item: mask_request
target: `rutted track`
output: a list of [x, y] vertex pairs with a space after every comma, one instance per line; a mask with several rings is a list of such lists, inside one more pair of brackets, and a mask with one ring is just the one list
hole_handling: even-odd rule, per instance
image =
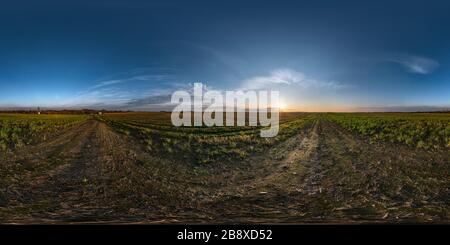
[[401, 146], [392, 147], [388, 144], [370, 144], [364, 139], [352, 134], [338, 126], [319, 117], [313, 124], [300, 130], [298, 134], [275, 146], [265, 154], [252, 157], [247, 165], [217, 170], [197, 168], [193, 170], [181, 162], [174, 162], [154, 156], [132, 137], [117, 133], [105, 124], [95, 120], [90, 120], [63, 133], [55, 139], [23, 150], [5, 158], [2, 169], [15, 169], [4, 181], [7, 186], [0, 188], [0, 223], [111, 222], [137, 222], [141, 223], [166, 222], [347, 222], [412, 220], [449, 222], [449, 196], [448, 179], [450, 175], [448, 154], [434, 154]]
[[306, 137], [292, 138], [290, 144], [298, 146], [281, 162], [271, 161], [280, 167], [265, 178], [255, 179], [252, 186], [239, 195], [227, 198], [214, 203], [213, 207], [218, 209], [216, 219], [228, 222], [369, 222], [429, 221], [448, 222], [450, 216], [448, 179], [449, 175], [449, 155], [444, 153], [433, 153], [412, 149], [403, 145], [371, 144], [364, 139], [352, 134], [335, 124], [319, 118]]

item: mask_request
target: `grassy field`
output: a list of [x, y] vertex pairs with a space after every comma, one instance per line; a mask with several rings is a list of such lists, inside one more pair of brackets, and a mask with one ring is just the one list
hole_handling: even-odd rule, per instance
[[367, 136], [374, 140], [387, 141], [395, 143], [402, 143], [419, 148], [434, 149], [450, 148], [450, 130], [449, 113], [363, 113], [353, 114], [342, 113], [338, 114], [329, 114], [328, 118], [340, 124], [344, 127], [348, 129]]
[[20, 114], [0, 114], [0, 150], [5, 151], [8, 149], [14, 149], [36, 142], [45, 140], [54, 133], [60, 130], [74, 125], [87, 119], [89, 117], [82, 115], [52, 115]]
[[139, 113], [129, 112], [98, 115], [46, 115], [0, 114], [0, 223], [56, 223], [60, 222], [167, 223], [292, 222], [296, 223], [317, 222], [450, 222], [450, 113], [282, 113], [279, 135], [273, 138], [259, 138], [260, 127], [173, 127], [170, 122], [170, 113], [160, 112]]

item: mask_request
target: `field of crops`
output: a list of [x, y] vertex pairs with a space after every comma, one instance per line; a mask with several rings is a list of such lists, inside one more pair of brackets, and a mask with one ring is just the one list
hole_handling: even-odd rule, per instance
[[282, 113], [279, 134], [272, 138], [260, 138], [261, 127], [173, 127], [168, 112], [126, 112], [85, 115], [48, 115], [0, 114], [0, 138], [3, 150], [0, 156], [0, 223], [91, 222], [146, 222], [179, 223], [264, 222], [268, 223], [303, 222], [450, 222], [450, 177], [449, 131], [450, 113]]
[[170, 117], [170, 113], [111, 113], [98, 118], [117, 130], [127, 135], [131, 135], [139, 139], [143, 145], [147, 147], [148, 151], [154, 152], [164, 157], [183, 159], [195, 163], [209, 163], [219, 161], [237, 161], [242, 160], [252, 154], [261, 153], [269, 147], [290, 137], [301, 128], [312, 122], [313, 116], [302, 113], [289, 113], [281, 114], [280, 121], [280, 133], [277, 137], [271, 138], [262, 138], [259, 136], [261, 127], [251, 127], [247, 126], [239, 127], [175, 127], [171, 125]]
[[82, 115], [48, 115], [26, 114], [0, 114], [0, 151], [4, 151], [19, 148], [30, 144], [47, 140], [53, 134], [62, 129], [70, 127], [87, 119], [89, 117]]
[[328, 119], [338, 123], [347, 129], [357, 132], [365, 136], [369, 136], [372, 140], [379, 141], [386, 141], [394, 143], [401, 143], [418, 148], [431, 149], [450, 149], [450, 113], [336, 113], [327, 115]]
[[[185, 156], [189, 155], [204, 156], [211, 154], [219, 156], [224, 155], [248, 156], [250, 151], [259, 152], [264, 151], [265, 147], [284, 140], [306, 124], [318, 118], [336, 123], [349, 130], [368, 137], [374, 142], [387, 142], [405, 144], [409, 146], [431, 150], [440, 150], [450, 148], [450, 113], [330, 113], [324, 114], [286, 113], [281, 115], [281, 126], [280, 135], [272, 139], [262, 139], [257, 135], [261, 127], [173, 127], [170, 122], [170, 113], [135, 113], [127, 114], [116, 113], [104, 115], [101, 119], [126, 134], [132, 134], [138, 137], [150, 149], [163, 153], [179, 152]], [[201, 145], [200, 149], [208, 149], [208, 153], [191, 151], [194, 145]], [[213, 153], [209, 152], [210, 147], [215, 148], [217, 152]], [[213, 157], [204, 161], [210, 161]]]

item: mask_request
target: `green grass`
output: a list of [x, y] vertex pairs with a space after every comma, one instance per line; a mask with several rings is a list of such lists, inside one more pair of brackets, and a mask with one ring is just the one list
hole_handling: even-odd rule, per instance
[[403, 143], [413, 147], [428, 149], [441, 149], [450, 148], [450, 113], [328, 113], [325, 118], [338, 123], [345, 128], [363, 135], [369, 136], [371, 140], [378, 141], [386, 141], [394, 143]]
[[0, 114], [0, 152], [21, 147], [25, 145], [47, 140], [51, 135], [59, 130], [69, 127], [86, 120], [89, 116], [81, 115], [59, 115], [55, 114], [49, 115], [25, 114]]
[[253, 154], [262, 152], [271, 146], [295, 134], [300, 129], [313, 119], [312, 114], [298, 113], [286, 113], [281, 115], [280, 131], [278, 136], [273, 138], [261, 138], [259, 135], [262, 127], [251, 127], [247, 126], [237, 127], [176, 127], [169, 125], [170, 119], [170, 113], [115, 113], [113, 114], [106, 114], [98, 118], [102, 120], [120, 132], [136, 137], [146, 146], [148, 150], [164, 157], [181, 159], [190, 162], [197, 163], [230, 162], [242, 160]]

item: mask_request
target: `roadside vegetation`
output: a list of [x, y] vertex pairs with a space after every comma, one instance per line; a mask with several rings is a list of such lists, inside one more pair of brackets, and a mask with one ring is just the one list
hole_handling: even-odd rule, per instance
[[170, 113], [160, 113], [155, 117], [155, 113], [137, 113], [127, 114], [115, 113], [113, 114], [107, 114], [98, 118], [120, 132], [138, 138], [148, 151], [152, 152], [167, 158], [183, 160], [188, 163], [200, 164], [209, 163], [220, 163], [234, 161], [241, 161], [254, 154], [259, 154], [266, 150], [270, 147], [294, 135], [299, 129], [312, 122], [313, 116], [308, 114], [300, 113], [285, 114], [281, 116], [280, 128], [280, 132], [278, 136], [273, 138], [261, 138], [259, 135], [261, 127], [181, 127], [175, 127], [170, 124]]
[[89, 117], [85, 115], [65, 115], [51, 114], [47, 115], [27, 114], [0, 114], [0, 152], [15, 149], [34, 143], [41, 142], [46, 140], [61, 129], [67, 128], [86, 120]]
[[345, 128], [365, 136], [369, 136], [371, 140], [405, 144], [414, 147], [432, 150], [450, 149], [450, 113], [331, 113], [326, 116], [329, 120], [339, 123]]

